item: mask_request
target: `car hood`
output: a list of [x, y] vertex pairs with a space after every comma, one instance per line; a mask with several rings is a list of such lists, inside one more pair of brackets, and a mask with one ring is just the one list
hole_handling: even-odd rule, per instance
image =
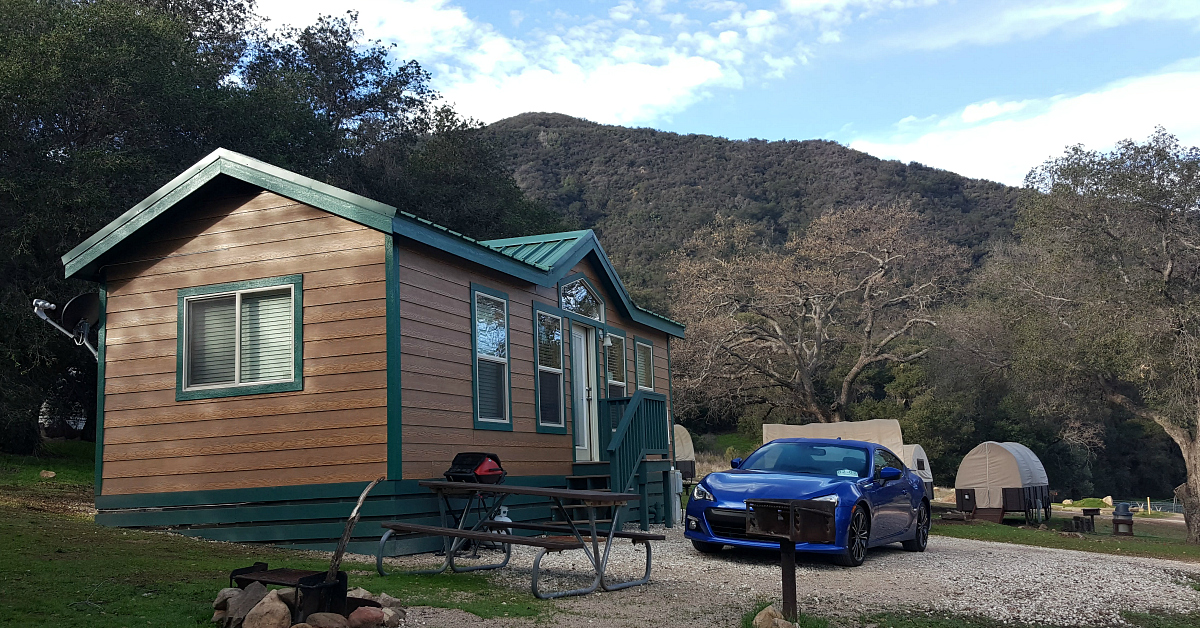
[[733, 470], [709, 474], [702, 482], [713, 494], [720, 507], [744, 508], [743, 502], [748, 499], [804, 499], [834, 493], [841, 493], [854, 485], [856, 481], [832, 477], [782, 473], [775, 473], [746, 470]]

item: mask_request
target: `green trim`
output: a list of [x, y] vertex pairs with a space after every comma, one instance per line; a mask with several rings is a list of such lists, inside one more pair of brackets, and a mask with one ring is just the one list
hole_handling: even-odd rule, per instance
[[423, 219], [407, 214], [396, 215], [392, 222], [392, 229], [395, 234], [426, 245], [458, 257], [538, 285], [555, 286], [554, 281], [548, 281], [546, 271], [519, 261], [478, 243], [474, 240]]
[[[196, 287], [182, 288], [177, 291], [176, 401], [208, 399], [303, 390], [303, 274], [286, 276], [233, 282]], [[185, 391], [184, 372], [184, 353], [186, 300], [192, 297], [291, 285], [293, 290], [293, 346], [294, 350], [293, 371], [294, 377], [292, 381], [261, 384], [243, 385]], [[240, 311], [234, 315], [240, 317]]]
[[606, 311], [607, 301], [604, 297], [604, 292], [597, 288], [589, 278], [582, 273], [574, 273], [559, 280], [557, 285], [558, 305], [562, 310], [562, 289], [567, 285], [579, 281], [583, 281], [586, 286], [590, 288], [595, 297], [600, 301], [600, 320], [594, 319], [575, 313], [569, 312], [579, 318], [580, 321], [590, 321], [594, 326], [603, 327], [606, 325], [607, 321]]
[[102, 283], [99, 287], [100, 317], [98, 322], [97, 357], [97, 405], [96, 409], [94, 490], [97, 497], [102, 494], [103, 473], [104, 429], [106, 348], [106, 320], [107, 292], [106, 285]]
[[[512, 410], [511, 361], [512, 346], [511, 341], [510, 302], [507, 294], [472, 282], [470, 288], [471, 336], [473, 421], [475, 430], [513, 431], [514, 419]], [[505, 384], [508, 420], [503, 422], [481, 420], [479, 414], [478, 383], [479, 379], [478, 372], [476, 292], [503, 300], [505, 304], [506, 354], [506, 380]]]
[[635, 349], [635, 353], [634, 370], [635, 380], [637, 379], [637, 362], [638, 358], [637, 351], [637, 345], [640, 344], [649, 346], [651, 350], [650, 364], [651, 384], [649, 388], [641, 386], [640, 382], [635, 381], [635, 386], [638, 391], [645, 391], [654, 392], [655, 375], [654, 354], [654, 341], [641, 337], [634, 335]]
[[220, 175], [228, 176], [310, 205], [383, 232], [390, 232], [392, 219], [396, 214], [396, 208], [231, 151], [219, 148], [176, 177], [66, 254], [61, 257], [68, 278], [80, 275], [89, 279], [97, 279], [100, 258], [180, 202]]
[[398, 244], [390, 233], [385, 236], [386, 296], [387, 366], [387, 478], [395, 480], [402, 478], [402, 388], [401, 384], [402, 372], [401, 303], [398, 263], [399, 259]]
[[[534, 365], [535, 369], [534, 383], [535, 393], [535, 419], [536, 431], [540, 433], [559, 434], [564, 435], [568, 434], [565, 397], [568, 393], [567, 382], [566, 354], [565, 346], [569, 339], [568, 322], [557, 309], [534, 300], [533, 310]], [[554, 316], [560, 319], [560, 331], [562, 338], [560, 344], [560, 371], [562, 386], [560, 401], [560, 416], [562, 420], [562, 426], [543, 425], [541, 418], [540, 388], [541, 384], [540, 369], [538, 362], [539, 356], [537, 344], [538, 340], [537, 329], [539, 312]]]

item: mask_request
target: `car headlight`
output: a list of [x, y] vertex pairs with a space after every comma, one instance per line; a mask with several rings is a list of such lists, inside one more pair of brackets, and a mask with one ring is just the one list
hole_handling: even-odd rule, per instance
[[697, 484], [694, 488], [692, 494], [692, 498], [698, 500], [715, 501], [715, 497], [706, 489], [701, 484]]
[[832, 502], [836, 506], [839, 502], [839, 498], [837, 494], [833, 494], [826, 495], [814, 498], [810, 498], [814, 501]]

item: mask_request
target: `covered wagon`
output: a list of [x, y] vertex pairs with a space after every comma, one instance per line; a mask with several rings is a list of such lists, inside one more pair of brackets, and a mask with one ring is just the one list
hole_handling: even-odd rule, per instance
[[1051, 505], [1046, 472], [1039, 458], [1027, 447], [1019, 443], [987, 441], [975, 447], [962, 460], [956, 476], [956, 500], [959, 511], [971, 513], [973, 517], [1000, 523], [1005, 512], [1022, 512], [1030, 523], [1051, 518]]

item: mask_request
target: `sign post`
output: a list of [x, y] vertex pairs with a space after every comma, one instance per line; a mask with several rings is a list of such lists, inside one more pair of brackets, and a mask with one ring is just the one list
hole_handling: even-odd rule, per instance
[[834, 526], [836, 503], [827, 501], [803, 500], [764, 500], [745, 500], [747, 508], [746, 530], [748, 535], [766, 540], [775, 540], [779, 543], [781, 556], [783, 613], [785, 619], [794, 622], [798, 617], [795, 556], [797, 543], [814, 543], [825, 544], [834, 543], [836, 539]]

